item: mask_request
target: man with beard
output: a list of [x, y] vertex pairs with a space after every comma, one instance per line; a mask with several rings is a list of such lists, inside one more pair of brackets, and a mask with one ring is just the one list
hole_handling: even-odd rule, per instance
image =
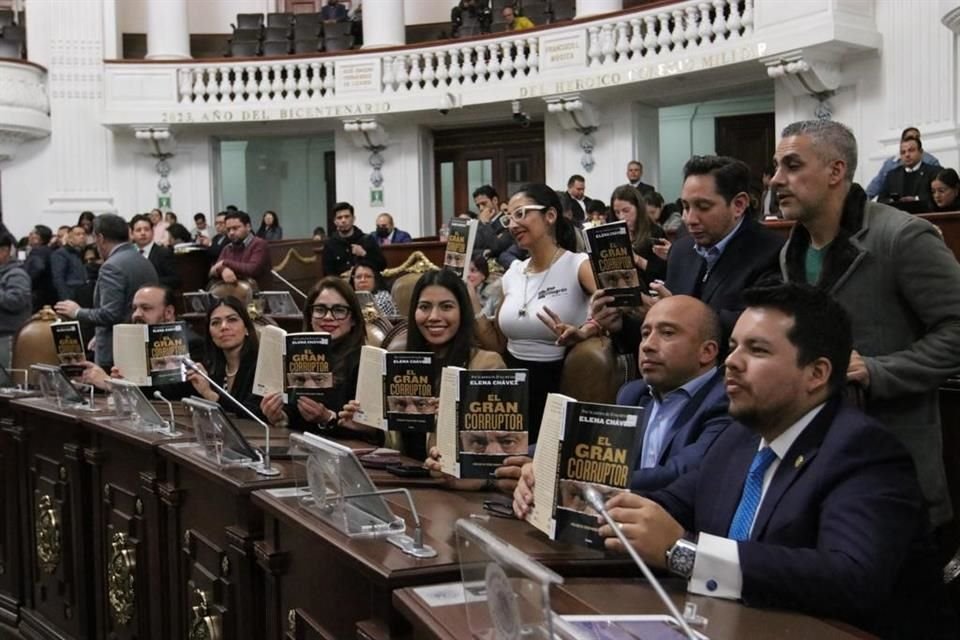
[[217, 262], [210, 268], [209, 276], [217, 278], [228, 284], [236, 283], [241, 278], [259, 280], [263, 279], [270, 273], [271, 265], [268, 242], [252, 233], [249, 215], [241, 211], [227, 213], [225, 217], [225, 230], [231, 243], [223, 248]]
[[[803, 285], [784, 285], [744, 292], [747, 307], [735, 325], [726, 362], [726, 388], [734, 421], [717, 439], [698, 468], [646, 497], [622, 492], [605, 504], [633, 548], [653, 566], [664, 568], [688, 580], [689, 592], [744, 601], [746, 605], [787, 609], [846, 622], [883, 637], [949, 637], [948, 623], [940, 618], [943, 607], [942, 579], [933, 555], [922, 496], [912, 460], [899, 441], [874, 420], [841, 400], [853, 343], [850, 320], [844, 309], [825, 292]], [[608, 525], [601, 528], [608, 549], [624, 550]]]
[[335, 229], [326, 240], [323, 252], [324, 275], [339, 275], [348, 270], [361, 258], [365, 258], [374, 268], [377, 273], [381, 272], [386, 266], [386, 262], [378, 244], [375, 240], [361, 231], [354, 223], [355, 219], [353, 206], [347, 202], [339, 202], [334, 205], [334, 216]]

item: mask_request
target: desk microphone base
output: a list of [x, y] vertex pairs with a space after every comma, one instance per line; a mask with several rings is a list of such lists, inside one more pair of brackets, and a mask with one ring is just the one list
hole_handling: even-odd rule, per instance
[[436, 550], [428, 545], [422, 545], [417, 547], [413, 538], [405, 534], [398, 534], [387, 537], [387, 541], [400, 549], [405, 553], [414, 557], [423, 559], [436, 557], [438, 554]]

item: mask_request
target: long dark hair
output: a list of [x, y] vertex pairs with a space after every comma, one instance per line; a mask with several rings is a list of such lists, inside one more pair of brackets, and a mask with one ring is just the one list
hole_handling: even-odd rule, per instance
[[473, 353], [474, 319], [470, 298], [463, 280], [452, 271], [447, 269], [443, 269], [436, 271], [428, 271], [422, 275], [413, 288], [408, 316], [407, 335], [407, 351], [433, 351], [434, 347], [427, 342], [416, 323], [416, 312], [422, 292], [429, 286], [440, 286], [450, 291], [456, 300], [460, 310], [460, 324], [458, 330], [441, 357], [435, 358], [435, 370], [439, 373], [443, 366], [452, 366], [467, 367]]
[[521, 187], [514, 195], [523, 194], [537, 204], [545, 207], [542, 213], [545, 215], [548, 209], [552, 208], [556, 213], [556, 221], [551, 228], [552, 234], [558, 246], [572, 252], [577, 250], [576, 234], [572, 222], [563, 216], [563, 208], [559, 197], [555, 191], [547, 185], [538, 183], [530, 183]]
[[647, 245], [652, 243], [652, 234], [653, 226], [647, 215], [646, 210], [648, 199], [635, 188], [629, 185], [623, 185], [616, 188], [611, 195], [611, 208], [615, 200], [627, 202], [634, 206], [637, 212], [634, 226], [632, 230], [631, 240], [635, 251], [639, 252]]
[[[268, 229], [274, 229], [280, 227], [279, 217], [277, 213], [271, 210], [269, 210], [264, 212], [263, 216], [262, 216], [260, 225], [256, 233], [257, 237], [264, 237], [264, 236]], [[268, 225], [266, 222], [267, 213], [272, 216], [274, 221], [272, 225]]]
[[350, 308], [354, 326], [346, 336], [332, 343], [331, 354], [334, 378], [338, 383], [346, 378], [359, 363], [360, 351], [366, 340], [366, 329], [360, 305], [354, 292], [342, 278], [335, 276], [327, 276], [320, 280], [311, 291], [306, 300], [303, 311], [304, 325], [304, 331], [313, 331], [312, 322], [313, 307], [317, 298], [324, 290], [331, 289], [340, 295]]
[[240, 353], [240, 359], [242, 363], [251, 353], [256, 354], [259, 346], [258, 334], [256, 328], [243, 303], [237, 298], [233, 296], [226, 296], [216, 300], [207, 312], [206, 317], [207, 334], [206, 339], [206, 347], [207, 369], [210, 377], [216, 380], [222, 380], [226, 374], [226, 360], [223, 350], [215, 345], [209, 328], [212, 315], [216, 309], [225, 306], [236, 312], [243, 322], [247, 334]]
[[371, 293], [375, 293], [382, 290], [387, 290], [385, 282], [381, 274], [373, 264], [368, 260], [360, 257], [351, 269], [350, 272], [349, 282], [350, 288], [356, 291], [354, 277], [356, 269], [362, 267], [370, 269], [373, 274], [374, 282], [374, 287]]

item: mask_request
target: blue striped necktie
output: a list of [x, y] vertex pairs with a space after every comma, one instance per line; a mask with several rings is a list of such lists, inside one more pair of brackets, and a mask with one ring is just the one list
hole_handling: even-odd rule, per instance
[[742, 495], [729, 529], [728, 538], [739, 541], [749, 540], [752, 526], [762, 493], [764, 475], [768, 468], [777, 457], [774, 451], [769, 447], [764, 447], [757, 452], [753, 460], [744, 486]]

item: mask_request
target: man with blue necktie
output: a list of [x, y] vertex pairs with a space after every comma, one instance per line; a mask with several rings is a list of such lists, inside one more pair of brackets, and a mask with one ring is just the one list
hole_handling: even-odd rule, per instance
[[[928, 533], [927, 515], [912, 459], [896, 438], [871, 418], [843, 402], [842, 391], [852, 348], [851, 324], [847, 313], [826, 293], [804, 285], [790, 284], [744, 292], [747, 307], [734, 327], [726, 364], [726, 388], [734, 421], [719, 435], [698, 468], [646, 497], [624, 492], [606, 503], [633, 547], [651, 564], [687, 578], [689, 592], [744, 601], [746, 605], [789, 609], [839, 620], [884, 637], [950, 637], [949, 623], [942, 618], [942, 585]], [[604, 528], [608, 549], [622, 549], [608, 526]]]

